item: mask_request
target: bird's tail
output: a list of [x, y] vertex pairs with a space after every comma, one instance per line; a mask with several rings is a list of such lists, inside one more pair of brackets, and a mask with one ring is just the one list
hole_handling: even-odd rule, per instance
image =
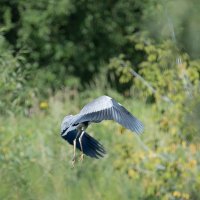
[[[106, 154], [106, 152], [102, 144], [101, 144], [96, 140], [88, 134], [85, 131], [82, 137], [82, 141], [81, 139], [82, 143], [83, 153], [88, 156], [93, 158], [97, 158], [98, 159], [102, 157]], [[81, 149], [80, 144], [78, 138], [79, 140], [79, 136], [77, 139], [76, 146], [80, 151]]]
[[[83, 153], [88, 156], [93, 158], [97, 158], [98, 159], [102, 157], [106, 154], [106, 152], [102, 144], [101, 144], [96, 140], [95, 139], [85, 132], [82, 137], [82, 141]], [[81, 143], [77, 142], [77, 147], [80, 151], [80, 144]]]
[[[82, 140], [83, 153], [88, 156], [93, 158], [97, 158], [98, 159], [102, 157], [106, 154], [106, 152], [102, 144], [101, 144], [96, 140], [88, 134], [85, 131], [84, 133], [81, 140]], [[73, 145], [73, 141], [77, 136], [76, 144], [76, 148], [80, 150], [82, 150], [81, 149], [79, 141], [80, 134], [78, 135], [76, 134], [78, 134], [77, 130], [72, 130], [74, 131], [70, 131], [67, 135], [66, 134], [63, 138], [68, 141], [71, 145]]]

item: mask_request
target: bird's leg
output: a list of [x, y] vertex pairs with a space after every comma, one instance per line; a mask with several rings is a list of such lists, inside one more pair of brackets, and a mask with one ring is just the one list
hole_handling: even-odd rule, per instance
[[81, 151], [81, 153], [80, 160], [83, 161], [84, 153], [83, 152], [82, 139], [82, 138], [84, 134], [84, 130], [82, 128], [81, 136], [80, 134], [79, 140]]
[[73, 141], [73, 145], [74, 149], [73, 153], [72, 166], [73, 167], [74, 167], [76, 159], [76, 137]]
[[80, 132], [78, 132], [74, 140], [73, 141], [73, 156], [72, 163], [72, 167], [74, 167], [76, 159], [76, 141], [78, 136]]

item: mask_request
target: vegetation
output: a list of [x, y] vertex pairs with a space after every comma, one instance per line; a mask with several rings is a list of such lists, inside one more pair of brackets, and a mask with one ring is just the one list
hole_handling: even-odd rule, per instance
[[[67, 0], [40, 0], [32, 2], [21, 0], [2, 0], [0, 4], [0, 139], [0, 199], [104, 199], [110, 200], [114, 199], [179, 200], [200, 199], [199, 189], [200, 185], [200, 131], [199, 119], [200, 101], [199, 95], [200, 87], [199, 32], [199, 5], [196, 0], [192, 0], [190, 6], [186, 0], [176, 1], [141, 1], [137, 0], [121, 1], [103, 1], [95, 2], [83, 0], [79, 1]], [[145, 132], [139, 137], [115, 123], [106, 121], [101, 124], [94, 124], [88, 128], [88, 132], [100, 141], [105, 147], [108, 153], [104, 159], [97, 160], [86, 157], [82, 163], [78, 162], [75, 168], [71, 168], [71, 161], [73, 148], [60, 138], [60, 123], [64, 116], [69, 113], [76, 114], [86, 103], [103, 94], [109, 95], [120, 102], [145, 124]]]

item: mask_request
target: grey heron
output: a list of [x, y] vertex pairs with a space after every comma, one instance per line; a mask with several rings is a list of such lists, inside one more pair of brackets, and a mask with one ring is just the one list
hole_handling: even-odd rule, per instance
[[61, 124], [61, 134], [62, 138], [66, 140], [69, 144], [73, 145], [74, 149], [72, 164], [74, 165], [76, 157], [76, 148], [81, 151], [81, 160], [83, 160], [83, 156], [84, 154], [90, 157], [95, 158], [99, 158], [103, 157], [106, 152], [102, 144], [101, 144], [87, 133], [85, 131], [89, 124], [94, 123], [98, 123], [104, 120], [113, 120], [120, 124], [126, 128], [138, 134], [142, 133], [144, 128], [143, 124], [135, 117], [125, 108], [119, 103], [110, 97], [108, 96], [102, 96], [89, 103], [83, 107], [79, 114], [73, 115], [69, 115], [65, 116]]

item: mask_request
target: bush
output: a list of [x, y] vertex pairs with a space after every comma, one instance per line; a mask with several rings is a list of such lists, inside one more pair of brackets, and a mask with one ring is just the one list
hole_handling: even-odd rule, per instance
[[31, 74], [34, 70], [30, 68], [30, 66], [26, 64], [26, 60], [23, 55], [20, 51], [17, 55], [13, 56], [13, 51], [7, 43], [4, 38], [3, 35], [0, 35], [0, 97], [1, 95], [0, 104], [0, 110], [1, 114], [7, 114], [11, 111], [19, 111], [22, 106], [26, 108], [30, 107], [31, 105], [32, 99], [34, 96], [34, 88], [32, 88], [27, 84], [30, 78]]
[[144, 4], [139, 1], [135, 1], [131, 0], [125, 3], [120, 1], [113, 2], [103, 1], [99, 2], [79, 1], [54, 0], [52, 1], [46, 0], [30, 2], [22, 1], [8, 1], [0, 3], [0, 12], [3, 16], [2, 23], [6, 28], [5, 37], [16, 49], [26, 48], [29, 52], [25, 56], [28, 63], [38, 68], [53, 74], [51, 79], [48, 83], [50, 87], [55, 87], [54, 81], [58, 82], [56, 87], [60, 87], [67, 84], [66, 80], [71, 75], [79, 78], [82, 83], [89, 83], [91, 79], [96, 73], [100, 71], [100, 67], [105, 66], [104, 63], [108, 61], [110, 57], [116, 55], [121, 52], [131, 51], [126, 36], [133, 33], [139, 26], [138, 20], [141, 18], [141, 14]]

